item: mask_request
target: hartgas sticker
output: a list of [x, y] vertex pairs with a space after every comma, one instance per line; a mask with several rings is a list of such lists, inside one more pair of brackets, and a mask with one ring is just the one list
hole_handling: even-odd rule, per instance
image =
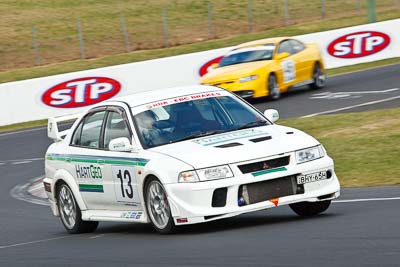
[[59, 108], [74, 108], [92, 105], [111, 98], [119, 93], [121, 89], [121, 84], [117, 81], [113, 79], [104, 77], [86, 77], [63, 82], [54, 86], [49, 89], [42, 95], [41, 100], [43, 103], [49, 106]]
[[86, 179], [86, 178], [97, 179], [102, 179], [102, 175], [101, 168], [97, 166], [92, 165], [88, 166], [75, 165], [76, 174], [77, 178]]
[[391, 40], [387, 34], [381, 32], [373, 31], [362, 31], [345, 35], [338, 38], [331, 42], [328, 46], [327, 50], [330, 55], [339, 58], [358, 58], [368, 56], [379, 52], [386, 48], [390, 44]]

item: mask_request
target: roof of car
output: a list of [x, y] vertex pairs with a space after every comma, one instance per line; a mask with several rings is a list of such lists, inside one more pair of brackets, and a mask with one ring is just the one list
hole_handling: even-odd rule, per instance
[[109, 101], [104, 102], [102, 103], [106, 103], [118, 101], [122, 101], [128, 103], [130, 107], [138, 106], [166, 99], [195, 94], [219, 91], [226, 91], [218, 87], [205, 85], [190, 85], [192, 86], [173, 87], [169, 88], [146, 91], [140, 92], [125, 96], [115, 98]]
[[247, 47], [258, 46], [268, 44], [277, 44], [282, 41], [286, 39], [288, 39], [291, 37], [276, 37], [274, 38], [270, 38], [258, 40], [248, 42], [241, 44], [235, 47], [237, 48], [235, 49]]

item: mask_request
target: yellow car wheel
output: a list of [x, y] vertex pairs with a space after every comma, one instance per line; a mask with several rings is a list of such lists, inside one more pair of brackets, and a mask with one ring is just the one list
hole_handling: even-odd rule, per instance
[[270, 99], [275, 100], [279, 99], [281, 95], [280, 89], [278, 83], [277, 84], [277, 79], [275, 75], [276, 74], [270, 74], [268, 78], [268, 82], [267, 86], [268, 90], [268, 95]]
[[317, 62], [314, 67], [313, 72], [313, 78], [312, 76], [313, 81], [310, 85], [311, 89], [319, 89], [323, 88], [326, 84], [326, 75], [318, 62]]

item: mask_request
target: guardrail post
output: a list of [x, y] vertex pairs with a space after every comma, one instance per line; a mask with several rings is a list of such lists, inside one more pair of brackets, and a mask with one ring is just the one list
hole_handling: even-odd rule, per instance
[[375, 0], [367, 0], [368, 12], [368, 22], [371, 23], [376, 22], [376, 4]]
[[41, 61], [39, 51], [39, 44], [37, 36], [37, 31], [35, 26], [33, 26], [32, 29], [32, 40], [33, 44], [34, 54], [35, 65], [40, 65], [41, 63]]
[[285, 24], [287, 25], [291, 24], [290, 23], [289, 11], [288, 0], [284, 0], [284, 12]]
[[208, 2], [208, 27], [209, 35], [209, 39], [214, 39], [215, 37], [214, 27], [213, 22], [213, 7], [211, 2]]
[[167, 16], [167, 12], [165, 7], [162, 8], [162, 13], [163, 29], [164, 47], [169, 47], [169, 40], [168, 27]]
[[324, 19], [326, 15], [326, 0], [321, 0], [321, 18]]
[[248, 18], [249, 28], [249, 32], [253, 32], [254, 23], [253, 22], [252, 5], [252, 0], [248, 0]]
[[130, 52], [132, 49], [129, 38], [129, 34], [127, 29], [125, 17], [126, 16], [122, 15], [120, 17], [121, 27], [124, 38], [125, 47], [127, 52]]
[[77, 29], [79, 42], [80, 50], [80, 55], [81, 59], [85, 59], [86, 58], [85, 53], [84, 41], [83, 36], [82, 28], [80, 20], [78, 20], [77, 23]]

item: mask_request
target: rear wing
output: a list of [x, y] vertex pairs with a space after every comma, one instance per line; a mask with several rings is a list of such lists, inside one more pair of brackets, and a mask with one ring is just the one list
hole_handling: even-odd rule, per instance
[[58, 125], [61, 122], [74, 121], [80, 117], [81, 117], [83, 113], [77, 113], [79, 114], [75, 114], [58, 117], [49, 118], [48, 121], [48, 125], [47, 129], [48, 135], [49, 138], [56, 142], [63, 140], [63, 136], [64, 137], [69, 133], [70, 129], [69, 129], [59, 132]]

